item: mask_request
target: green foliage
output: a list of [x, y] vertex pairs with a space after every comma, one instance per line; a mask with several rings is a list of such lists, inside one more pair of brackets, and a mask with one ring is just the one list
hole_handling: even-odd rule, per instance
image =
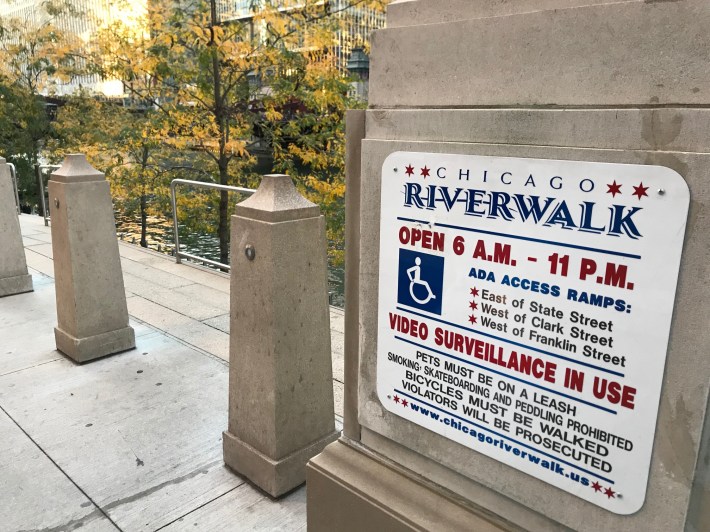
[[[40, 153], [57, 162], [68, 152], [82, 151], [109, 178], [117, 206], [140, 219], [144, 236], [147, 217], [168, 212], [169, 180], [180, 177], [255, 188], [262, 173], [279, 172], [291, 174], [300, 190], [319, 205], [326, 216], [331, 260], [342, 261], [344, 218], [344, 110], [361, 105], [348, 97], [349, 83], [338, 60], [334, 32], [352, 23], [340, 12], [349, 7], [383, 7], [387, 0], [344, 0], [330, 3], [319, 0], [255, 1], [253, 19], [219, 23], [206, 0], [156, 0], [149, 2], [147, 15], [139, 20], [126, 17], [104, 25], [90, 48], [58, 30], [57, 19], [74, 15], [65, 0], [55, 0], [43, 6], [48, 15], [38, 28], [23, 27], [18, 21], [0, 21], [0, 127], [0, 150], [32, 164]], [[38, 94], [51, 92], [54, 86], [82, 72], [93, 72], [105, 79], [121, 79], [130, 100], [126, 107], [82, 92], [68, 99], [50, 128]], [[235, 199], [223, 194], [184, 194], [179, 207], [181, 222], [203, 229], [217, 229], [223, 262], [228, 256], [229, 216]]]
[[108, 100], [102, 100], [84, 93], [79, 93], [68, 100], [60, 110], [53, 125], [53, 135], [47, 150], [57, 162], [67, 154], [79, 151], [86, 154], [92, 164], [106, 173], [116, 205], [128, 218], [136, 218], [141, 227], [141, 245], [146, 246], [147, 220], [149, 216], [162, 215], [168, 211], [169, 183], [173, 176], [172, 167], [183, 163], [180, 153], [173, 150], [166, 143], [163, 134], [165, 128], [163, 114], [149, 108], [130, 108]]
[[263, 101], [266, 111], [259, 127], [272, 146], [275, 171], [286, 173], [295, 178], [301, 189], [309, 199], [319, 204], [326, 218], [331, 263], [339, 264], [343, 261], [344, 241], [344, 203], [345, 185], [344, 162], [345, 133], [344, 122], [346, 109], [358, 106], [358, 102], [347, 98], [349, 85], [336, 66], [334, 59], [327, 51], [309, 54], [308, 61], [291, 69], [289, 76], [281, 78], [274, 84], [272, 93]]
[[21, 200], [26, 203], [36, 203], [36, 186], [33, 167], [37, 159], [37, 153], [40, 142], [47, 136], [49, 124], [43, 100], [36, 95], [19, 86], [0, 81], [0, 155], [15, 164], [19, 179], [19, 190], [24, 191]]
[[[292, 175], [306, 194], [320, 205], [327, 217], [332, 259], [342, 259], [344, 184], [344, 113], [346, 108], [358, 105], [348, 99], [348, 84], [336, 62], [333, 33], [343, 21], [329, 3], [315, 0], [292, 2], [259, 2], [253, 20], [216, 23], [209, 3], [202, 0], [191, 2], [157, 0], [150, 4], [146, 25], [139, 31], [117, 22], [101, 35], [98, 60], [107, 77], [117, 76], [127, 80], [126, 88], [135, 97], [148, 103], [164, 115], [164, 141], [177, 150], [193, 150], [203, 154], [201, 171], [211, 174], [220, 184], [244, 186], [254, 182], [254, 171], [281, 171]], [[227, 258], [229, 201], [225, 192], [220, 198], [216, 212], [222, 262]], [[339, 7], [374, 5], [386, 2], [352, 0]], [[258, 154], [257, 141], [266, 141], [270, 155]]]
[[60, 31], [56, 23], [61, 18], [69, 18], [77, 15], [69, 2], [61, 1], [45, 1], [38, 6], [40, 23], [34, 24], [27, 20], [0, 16], [0, 154], [17, 166], [20, 190], [24, 192], [22, 201], [28, 203], [38, 203], [38, 198], [33, 166], [38, 162], [41, 150], [50, 132], [48, 112], [41, 94], [51, 93], [56, 83], [66, 81], [79, 72], [76, 60], [81, 48], [77, 38]]
[[83, 45], [78, 36], [61, 30], [58, 21], [68, 21], [81, 15], [69, 0], [46, 0], [37, 6], [39, 13], [35, 18], [42, 21], [36, 24], [27, 19], [7, 17], [0, 19], [0, 75], [12, 85], [18, 85], [34, 95], [51, 93], [57, 83], [69, 81], [71, 76], [83, 74], [81, 57]]

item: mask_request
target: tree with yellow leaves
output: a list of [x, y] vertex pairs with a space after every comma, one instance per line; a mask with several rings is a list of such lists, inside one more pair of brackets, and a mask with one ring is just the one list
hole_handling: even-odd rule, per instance
[[17, 165], [21, 188], [32, 190], [34, 186], [32, 167], [36, 164], [44, 141], [49, 132], [49, 120], [42, 96], [52, 93], [57, 85], [67, 81], [82, 72], [80, 63], [81, 45], [77, 37], [61, 30], [59, 21], [77, 16], [70, 3], [60, 0], [47, 0], [38, 6], [32, 19], [26, 15], [0, 17], [0, 154]]
[[58, 112], [46, 150], [56, 162], [61, 161], [66, 154], [80, 152], [85, 154], [93, 166], [102, 170], [110, 181], [113, 199], [124, 215], [131, 217], [134, 213], [138, 214], [141, 234], [139, 244], [147, 248], [148, 215], [160, 215], [168, 203], [170, 178], [174, 166], [178, 165], [177, 155], [165, 144], [162, 133], [165, 129], [162, 114], [146, 106], [128, 105], [80, 92], [68, 99]]
[[[108, 77], [123, 79], [128, 92], [163, 113], [166, 118], [162, 138], [176, 149], [199, 151], [211, 167], [200, 169], [214, 174], [219, 184], [250, 184], [255, 166], [254, 147], [257, 141], [267, 141], [273, 154], [273, 169], [287, 171], [299, 179], [303, 189], [323, 206], [327, 215], [343, 198], [343, 113], [348, 103], [347, 86], [333, 61], [334, 11], [328, 2], [312, 0], [262, 2], [252, 18], [228, 22], [218, 22], [215, 2], [174, 0], [156, 0], [149, 4], [146, 25], [139, 31], [117, 22], [102, 33], [96, 63]], [[218, 210], [218, 231], [221, 263], [228, 261], [229, 203], [227, 193], [221, 193]], [[385, 4], [383, 0], [351, 0], [340, 7]], [[338, 219], [329, 225], [331, 237], [337, 241], [336, 227]]]

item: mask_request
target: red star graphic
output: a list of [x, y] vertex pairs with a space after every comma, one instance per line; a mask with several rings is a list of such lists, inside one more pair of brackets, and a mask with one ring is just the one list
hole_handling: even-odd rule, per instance
[[469, 322], [473, 324], [477, 323], [477, 319], [474, 315], [470, 315], [469, 318]]
[[477, 297], [479, 294], [479, 293], [478, 289], [474, 288], [472, 288], [471, 290], [470, 288], [470, 293], [473, 297]]
[[596, 491], [594, 492], [598, 492], [602, 491], [602, 487], [601, 484], [598, 483], [598, 481], [596, 481], [590, 486]]
[[400, 399], [396, 394], [394, 398], [395, 403], [400, 403]]
[[471, 301], [469, 304], [470, 308], [473, 310], [477, 310], [478, 306], [476, 302], [475, 301]]
[[637, 196], [639, 200], [644, 196], [648, 196], [649, 195], [645, 192], [647, 191], [649, 187], [644, 187], [642, 182], [639, 186], [633, 186], [634, 192], [632, 195]]
[[403, 407], [407, 407], [409, 403], [407, 403], [409, 402], [405, 399], [402, 400], [402, 405]]
[[430, 176], [430, 169], [428, 169], [425, 165], [425, 167], [421, 169], [421, 175], [425, 178]]
[[607, 495], [608, 498], [615, 498], [615, 493], [611, 488], [607, 488], [604, 490], [604, 494]]
[[409, 165], [405, 167], [405, 172], [407, 176], [411, 176], [414, 174], [414, 170], [413, 166]]
[[621, 194], [621, 190], [620, 190], [622, 185], [616, 183], [615, 179], [613, 183], [613, 184], [609, 185], [608, 183], [607, 185], [608, 189], [607, 193], [613, 194], [612, 195], [612, 197], [615, 197], [616, 193]]

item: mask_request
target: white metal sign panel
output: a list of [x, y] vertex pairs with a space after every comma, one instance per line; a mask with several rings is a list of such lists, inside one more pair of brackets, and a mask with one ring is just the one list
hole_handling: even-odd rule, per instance
[[377, 389], [382, 405], [399, 416], [613, 512], [630, 515], [640, 509], [644, 502], [689, 200], [689, 191], [683, 178], [669, 167], [424, 153], [395, 152], [383, 164], [382, 182]]

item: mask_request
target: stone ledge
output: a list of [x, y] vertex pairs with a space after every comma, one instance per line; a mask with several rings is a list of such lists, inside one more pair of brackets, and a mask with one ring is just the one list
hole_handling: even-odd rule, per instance
[[307, 469], [308, 495], [308, 531], [313, 532], [336, 530], [343, 532], [366, 530], [386, 530], [392, 532], [407, 532], [417, 530], [474, 530], [478, 532], [498, 532], [506, 530], [521, 530], [516, 526], [491, 516], [485, 516], [482, 509], [480, 514], [455, 502], [444, 494], [436, 491], [388, 467], [382, 462], [357, 450], [342, 440], [327, 447], [324, 451], [309, 462]]
[[672, 107], [668, 108], [604, 109], [599, 108], [549, 109], [383, 109], [367, 111], [367, 140], [378, 140], [456, 142], [483, 144], [528, 145], [556, 147], [674, 151], [710, 153], [710, 137], [706, 134], [710, 127], [710, 109], [700, 108]]
[[[619, 0], [517, 0], [513, 1], [499, 0], [478, 0], [474, 2], [467, 0], [400, 0], [389, 4], [387, 11], [387, 28], [426, 24], [436, 24], [464, 20], [495, 17], [522, 14], [540, 11], [545, 11], [583, 7], [613, 3], [618, 3]], [[629, 1], [644, 1], [642, 0], [625, 0]]]
[[710, 39], [710, 4], [704, 0], [687, 0], [680, 2], [625, 2], [458, 21], [454, 22], [384, 29], [373, 33], [369, 108], [577, 105], [582, 102], [588, 106], [671, 105], [706, 105], [710, 98], [710, 71], [706, 68]]

